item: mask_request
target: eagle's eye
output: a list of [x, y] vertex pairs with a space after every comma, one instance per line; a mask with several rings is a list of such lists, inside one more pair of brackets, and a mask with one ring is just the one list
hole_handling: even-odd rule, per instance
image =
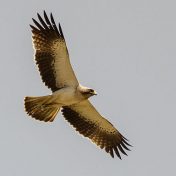
[[89, 93], [92, 95], [97, 95], [97, 94], [93, 89], [89, 89]]
[[95, 91], [93, 89], [89, 89], [89, 92], [92, 93]]
[[82, 95], [83, 94], [89, 97], [94, 95], [98, 95], [97, 94], [93, 89], [87, 89], [86, 91], [82, 91]]

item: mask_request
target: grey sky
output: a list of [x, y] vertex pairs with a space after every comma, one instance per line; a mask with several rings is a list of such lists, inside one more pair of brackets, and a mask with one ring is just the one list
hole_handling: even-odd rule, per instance
[[[175, 126], [176, 122], [176, 58], [176, 2], [169, 0], [105, 0], [91, 0], [87, 1], [79, 0], [70, 1], [66, 0], [61, 1], [57, 0], [49, 1], [36, 0], [26, 1], [18, 0], [14, 1], [1, 0], [0, 15], [1, 29], [0, 36], [1, 53], [0, 76], [1, 84], [0, 88], [1, 92], [0, 106], [1, 110], [0, 127], [0, 175], [7, 176], [49, 176], [64, 175], [83, 176], [108, 176], [139, 176], [158, 175], [163, 176], [176, 174], [175, 168], [176, 144], [175, 136], [176, 132]], [[77, 76], [82, 84], [94, 88], [99, 95], [90, 99], [102, 115], [108, 118], [130, 141], [133, 146], [132, 151], [128, 153], [128, 157], [124, 156], [122, 161], [117, 158], [113, 159], [107, 154], [99, 149], [88, 140], [79, 136], [60, 114], [53, 123], [39, 122], [27, 116], [23, 109], [23, 98], [27, 95], [37, 96], [51, 94], [42, 82], [33, 60], [33, 50], [31, 42], [31, 34], [29, 26], [32, 17], [36, 18], [36, 12], [42, 13], [45, 8], [48, 13], [52, 12], [56, 22], [61, 22], [73, 66]]]

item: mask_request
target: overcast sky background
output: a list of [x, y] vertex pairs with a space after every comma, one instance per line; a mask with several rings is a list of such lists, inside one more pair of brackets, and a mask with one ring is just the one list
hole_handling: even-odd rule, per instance
[[[91, 0], [87, 1], [79, 0], [52, 0], [48, 1], [36, 0], [25, 1], [19, 0], [13, 1], [1, 0], [0, 13], [1, 33], [0, 31], [1, 58], [0, 71], [1, 89], [0, 107], [1, 111], [0, 124], [0, 175], [5, 176], [56, 176], [60, 175], [85, 176], [141, 176], [158, 175], [163, 176], [176, 174], [176, 136], [176, 16], [176, 2], [169, 0]], [[25, 96], [40, 96], [52, 93], [43, 85], [33, 58], [34, 53], [31, 41], [31, 33], [29, 25], [32, 17], [37, 18], [36, 12], [43, 13], [44, 8], [48, 13], [52, 12], [56, 22], [61, 22], [71, 59], [72, 64], [78, 78], [83, 85], [94, 88], [98, 92], [98, 96], [90, 98], [93, 103], [101, 113], [111, 121], [130, 142], [134, 146], [128, 157], [124, 156], [121, 161], [117, 157], [113, 159], [105, 152], [99, 149], [88, 140], [77, 134], [74, 130], [64, 119], [60, 113], [53, 123], [40, 122], [28, 117], [24, 111], [23, 100]]]

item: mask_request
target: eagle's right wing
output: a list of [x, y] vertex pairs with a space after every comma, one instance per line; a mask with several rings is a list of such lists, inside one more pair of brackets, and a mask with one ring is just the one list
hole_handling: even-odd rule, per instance
[[31, 25], [33, 42], [35, 50], [35, 59], [37, 64], [39, 68], [40, 74], [45, 85], [49, 87], [53, 92], [57, 90], [66, 86], [77, 86], [78, 82], [75, 75], [71, 65], [70, 63], [69, 56], [64, 37], [60, 24], [59, 25], [59, 29], [56, 25], [53, 17], [51, 13], [50, 18], [50, 20], [44, 10], [44, 20], [38, 13], [38, 17], [39, 21], [38, 23], [34, 18], [33, 21], [35, 25], [35, 26]]
[[128, 144], [127, 139], [121, 135], [119, 131], [107, 120], [101, 116], [93, 106], [88, 100], [86, 100], [76, 104], [70, 106], [64, 107], [63, 107], [62, 111], [65, 118], [78, 132], [88, 138], [102, 149], [105, 148], [106, 152], [110, 153], [111, 156], [114, 157], [114, 151], [121, 160], [121, 157], [119, 152], [120, 150], [123, 154], [127, 155], [124, 149], [129, 150], [127, 146], [131, 146]]

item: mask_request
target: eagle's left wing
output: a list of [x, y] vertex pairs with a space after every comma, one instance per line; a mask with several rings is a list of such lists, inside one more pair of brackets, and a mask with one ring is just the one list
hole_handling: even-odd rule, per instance
[[106, 152], [110, 154], [113, 158], [114, 156], [114, 151], [121, 160], [121, 157], [119, 152], [120, 150], [123, 154], [127, 155], [124, 149], [129, 150], [127, 146], [131, 146], [128, 143], [126, 138], [122, 136], [119, 132], [109, 121], [102, 117], [88, 100], [86, 100], [76, 104], [72, 105], [63, 107], [62, 111], [65, 118], [78, 132], [86, 137], [87, 137], [92, 140], [91, 141], [97, 145], [102, 149], [105, 148]]
[[65, 87], [66, 86], [70, 86], [77, 87], [79, 83], [78, 82], [70, 62], [69, 55], [64, 37], [60, 24], [58, 28], [57, 25], [56, 25], [52, 14], [50, 14], [50, 20], [45, 11], [44, 12], [44, 18], [42, 18], [38, 13], [38, 17], [39, 21], [38, 23], [34, 18], [33, 21], [35, 25], [30, 25], [32, 29], [32, 35], [35, 52], [35, 57], [36, 63], [38, 66], [42, 79], [45, 84], [49, 88], [54, 92], [61, 88]]

